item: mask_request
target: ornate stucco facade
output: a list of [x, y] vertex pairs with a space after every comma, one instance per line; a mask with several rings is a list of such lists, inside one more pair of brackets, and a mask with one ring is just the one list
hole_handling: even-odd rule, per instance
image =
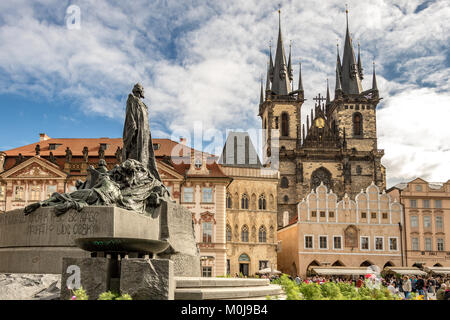
[[403, 217], [402, 205], [383, 192], [374, 184], [363, 190], [353, 199], [346, 195], [340, 202], [336, 193], [327, 189], [326, 185], [322, 184], [312, 192], [308, 194], [302, 202], [298, 204], [297, 210], [298, 216], [291, 220], [289, 224], [278, 231], [278, 239], [280, 243], [280, 249], [278, 253], [278, 264], [281, 271], [293, 275], [307, 276], [313, 266], [338, 266], [355, 267], [376, 265], [381, 271], [387, 266], [406, 266], [404, 255], [404, 245], [401, 237], [402, 233]]
[[388, 194], [394, 199], [401, 202], [404, 208], [405, 216], [405, 227], [404, 240], [407, 249], [406, 254], [408, 266], [429, 267], [450, 267], [450, 252], [449, 248], [450, 240], [450, 180], [444, 183], [430, 183], [420, 178], [418, 178], [406, 183], [401, 183], [389, 189]]

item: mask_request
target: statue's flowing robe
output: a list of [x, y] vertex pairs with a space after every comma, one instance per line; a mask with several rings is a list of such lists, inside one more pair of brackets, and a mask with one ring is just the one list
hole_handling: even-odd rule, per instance
[[137, 97], [132, 94], [130, 94], [127, 101], [126, 114], [123, 136], [123, 161], [130, 159], [137, 160], [143, 164], [157, 180], [161, 181], [159, 174], [157, 169], [152, 140], [149, 123], [148, 110], [147, 106]]

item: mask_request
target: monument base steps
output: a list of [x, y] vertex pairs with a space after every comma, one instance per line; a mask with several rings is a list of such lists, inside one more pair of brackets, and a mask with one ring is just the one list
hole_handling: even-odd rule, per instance
[[278, 285], [272, 285], [268, 279], [252, 279], [230, 278], [190, 278], [176, 277], [175, 300], [260, 300], [264, 300], [268, 297], [275, 298], [277, 297], [282, 299], [285, 297], [282, 288]]

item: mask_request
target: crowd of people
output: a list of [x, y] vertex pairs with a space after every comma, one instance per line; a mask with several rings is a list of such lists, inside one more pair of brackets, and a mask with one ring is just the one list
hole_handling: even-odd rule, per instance
[[[423, 300], [450, 300], [450, 277], [417, 276], [412, 275], [412, 276], [405, 275], [401, 277], [394, 275], [389, 275], [379, 278], [380, 284], [387, 288], [393, 295], [397, 295], [406, 300], [410, 299], [413, 292], [415, 296], [423, 296]], [[306, 283], [313, 283], [322, 284], [326, 282], [345, 283], [353, 284], [356, 288], [361, 288], [367, 284], [367, 276], [354, 277], [326, 276], [313, 276], [303, 279], [298, 276], [294, 278], [290, 276], [290, 279], [295, 281], [297, 284]]]

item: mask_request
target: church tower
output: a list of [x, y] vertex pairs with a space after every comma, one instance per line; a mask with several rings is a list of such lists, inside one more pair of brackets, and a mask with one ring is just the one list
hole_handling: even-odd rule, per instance
[[342, 61], [338, 46], [336, 66], [335, 97], [331, 100], [329, 85], [327, 80], [326, 98], [319, 95], [314, 99], [315, 105], [305, 119], [301, 119], [301, 109], [305, 100], [300, 64], [297, 87], [294, 91], [291, 49], [290, 45], [288, 59], [286, 57], [281, 28], [281, 16], [279, 20], [278, 41], [274, 60], [270, 49], [265, 90], [261, 82], [259, 113], [265, 134], [265, 155], [270, 157], [272, 147], [276, 148], [278, 138], [279, 156], [279, 170], [280, 176], [277, 193], [278, 225], [282, 226], [284, 222], [289, 221], [297, 215], [297, 204], [322, 183], [340, 199], [346, 195], [354, 198], [359, 192], [374, 183], [381, 189], [385, 189], [385, 169], [381, 164], [381, 159], [384, 154], [384, 150], [377, 150], [376, 107], [380, 100], [374, 65], [373, 72], [372, 88], [364, 91], [361, 80], [364, 76], [359, 45], [356, 57], [348, 24], [348, 11], [346, 10], [347, 21], [344, 50]]
[[[279, 10], [279, 25], [277, 45], [274, 62], [272, 56], [272, 48], [270, 48], [266, 82], [265, 95], [261, 85], [261, 91], [259, 111], [265, 136], [265, 143], [264, 150], [266, 159], [271, 156], [271, 152], [272, 144], [276, 145], [274, 140], [278, 138], [279, 156], [279, 168], [282, 178], [277, 189], [287, 189], [290, 191], [284, 193], [283, 199], [278, 199], [278, 207], [279, 212], [285, 212], [289, 206], [289, 211], [293, 212], [297, 203], [296, 188], [296, 166], [295, 161], [296, 153], [300, 145], [301, 107], [304, 101], [304, 94], [301, 73], [301, 65], [299, 65], [299, 78], [297, 89], [294, 91], [294, 84], [293, 63], [291, 53], [291, 46], [289, 46], [289, 55], [287, 60], [286, 57], [281, 25], [281, 13]], [[282, 220], [279, 214], [278, 223]]]
[[345, 184], [345, 192], [352, 196], [357, 194], [362, 188], [366, 188], [372, 181], [381, 189], [385, 188], [385, 169], [381, 164], [381, 159], [384, 154], [384, 150], [378, 150], [376, 120], [376, 108], [380, 100], [375, 71], [375, 63], [373, 68], [372, 88], [364, 91], [362, 86], [363, 72], [359, 43], [357, 60], [356, 58], [351, 35], [349, 31], [348, 10], [346, 10], [346, 32], [343, 56], [341, 64], [338, 46], [336, 69], [335, 99], [326, 105], [326, 117], [331, 127], [336, 133], [344, 144], [343, 162], [346, 167], [344, 176]]

